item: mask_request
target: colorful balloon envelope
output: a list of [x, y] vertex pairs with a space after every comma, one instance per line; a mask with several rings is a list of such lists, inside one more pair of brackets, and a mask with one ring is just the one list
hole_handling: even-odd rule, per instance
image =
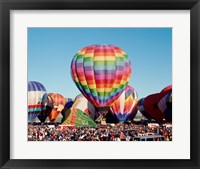
[[67, 110], [66, 113], [66, 117], [63, 123], [61, 124], [64, 125], [72, 125], [78, 127], [90, 126], [91, 127], [96, 127], [96, 123], [84, 112], [78, 109], [74, 108], [71, 108]]
[[167, 94], [171, 91], [172, 91], [172, 85], [168, 85], [170, 86], [165, 87], [160, 93], [159, 99], [161, 99]]
[[83, 95], [84, 94], [80, 94], [76, 96], [74, 100], [78, 100], [77, 99], [82, 97]]
[[67, 109], [70, 109], [72, 106], [74, 102], [73, 99], [69, 98], [65, 98], [66, 103], [64, 107]]
[[42, 103], [44, 106], [44, 111], [47, 106], [48, 106], [52, 108], [53, 108], [54, 102], [54, 101], [50, 94], [45, 93], [42, 98]]
[[146, 119], [151, 120], [152, 118], [152, 117], [144, 108], [144, 102], [145, 98], [143, 98], [139, 100], [137, 104], [137, 108]]
[[76, 85], [81, 92], [94, 106], [98, 108], [102, 107], [108, 108], [121, 94], [128, 84], [131, 74], [131, 64], [127, 54], [123, 50], [116, 46], [110, 45], [91, 45], [84, 48], [77, 52], [74, 57], [71, 64], [71, 74], [74, 81]]
[[159, 101], [158, 106], [161, 112], [163, 112], [165, 114], [165, 118], [166, 120], [171, 122], [172, 120], [172, 90], [167, 93], [169, 94], [167, 94]]
[[52, 110], [49, 115], [49, 120], [52, 122], [56, 119], [63, 109], [64, 109], [65, 103], [66, 102], [64, 97], [60, 94], [54, 93], [50, 93], [48, 94], [53, 100], [53, 106]]
[[70, 102], [74, 100], [71, 98], [65, 98], [65, 102], [67, 102], [65, 103]]
[[42, 110], [43, 109], [42, 100], [43, 95], [46, 93], [46, 89], [45, 88], [41, 83], [34, 81], [29, 81], [28, 84], [28, 121], [31, 121], [37, 117], [38, 115]]
[[151, 117], [155, 120], [160, 122], [163, 121], [164, 115], [164, 113], [163, 113], [159, 110], [158, 105], [160, 94], [158, 93], [154, 94], [153, 94], [146, 97], [144, 101], [144, 108]]
[[81, 110], [87, 114], [94, 120], [95, 116], [95, 109], [93, 105], [82, 95], [78, 95], [78, 98], [77, 96], [73, 105], [73, 107]]
[[53, 106], [53, 100], [51, 96], [46, 93], [45, 93], [42, 98], [42, 101], [43, 109], [39, 114], [37, 117], [38, 117], [38, 118], [41, 122], [45, 122], [46, 119], [49, 115], [52, 110]]
[[[131, 86], [127, 86], [118, 99], [112, 104], [111, 109], [112, 113], [115, 114], [120, 122], [123, 122], [130, 116], [134, 117], [136, 114], [138, 112], [133, 110], [135, 109], [137, 104], [138, 98], [136, 91]], [[133, 114], [133, 115], [130, 114], [134, 113]]]

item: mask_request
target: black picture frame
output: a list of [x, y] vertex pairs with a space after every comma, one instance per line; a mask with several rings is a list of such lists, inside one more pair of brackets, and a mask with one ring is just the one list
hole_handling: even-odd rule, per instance
[[[51, 168], [69, 168], [78, 169], [95, 168], [99, 169], [104, 168], [138, 168], [142, 169], [149, 168], [162, 168], [160, 169], [174, 168], [195, 169], [200, 168], [200, 121], [199, 101], [200, 91], [198, 87], [200, 84], [200, 68], [197, 66], [200, 65], [200, 60], [199, 56], [200, 52], [200, 4], [199, 0], [94, 0], [20, 0], [0, 0], [0, 56], [0, 131], [0, 167], [3, 169], [25, 168], [29, 169], [38, 168], [42, 169]], [[174, 9], [179, 10], [190, 10], [191, 45], [190, 66], [191, 75], [190, 84], [191, 85], [190, 92], [191, 96], [190, 101], [190, 107], [191, 123], [190, 129], [191, 131], [191, 159], [187, 160], [119, 160], [109, 160], [103, 159], [89, 160], [91, 159], [83, 160], [46, 160], [38, 159], [32, 160], [14, 159], [10, 159], [10, 105], [10, 80], [10, 10], [64, 10], [62, 9], [68, 10], [77, 9], [75, 10], [92, 9], [101, 9], [105, 10], [109, 9], [116, 10], [114, 9], [125, 10], [136, 10], [140, 9], [145, 10], [170, 10]]]

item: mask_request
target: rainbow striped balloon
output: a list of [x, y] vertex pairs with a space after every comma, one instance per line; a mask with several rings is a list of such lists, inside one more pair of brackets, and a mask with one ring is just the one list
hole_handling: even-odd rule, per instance
[[[111, 109], [111, 111], [114, 115], [115, 113], [117, 117], [120, 122], [124, 122], [130, 115], [134, 118], [134, 117], [136, 114], [138, 112], [133, 110], [137, 107], [136, 106], [138, 101], [138, 97], [136, 91], [131, 86], [127, 86], [118, 99], [112, 104]], [[134, 115], [131, 114], [134, 113]]]
[[91, 45], [84, 48], [77, 52], [72, 61], [71, 66], [71, 74], [74, 81], [76, 85], [83, 95], [96, 107], [107, 107], [111, 105], [120, 95], [127, 86], [130, 79], [131, 71], [131, 64], [127, 54], [123, 50], [116, 46], [110, 45]]

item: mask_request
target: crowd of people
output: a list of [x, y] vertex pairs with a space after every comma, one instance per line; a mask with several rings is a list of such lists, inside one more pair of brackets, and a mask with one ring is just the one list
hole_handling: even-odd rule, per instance
[[[127, 124], [105, 125], [106, 126], [98, 125], [96, 128], [92, 127], [75, 127], [71, 126], [60, 128], [58, 126], [54, 125], [37, 125], [29, 124], [28, 127], [28, 141], [138, 141], [140, 140], [134, 138], [138, 138], [142, 136], [161, 136], [163, 139], [163, 141], [171, 141], [172, 139], [172, 127], [173, 126], [164, 124], [156, 126], [150, 126], [147, 124], [139, 124], [139, 125], [131, 123], [132, 124]], [[160, 141], [161, 140], [154, 140], [156, 141]]]

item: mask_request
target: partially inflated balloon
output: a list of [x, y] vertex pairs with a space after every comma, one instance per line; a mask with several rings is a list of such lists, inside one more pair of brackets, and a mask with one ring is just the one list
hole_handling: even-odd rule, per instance
[[87, 114], [80, 110], [75, 108], [71, 108], [67, 110], [66, 114], [67, 114], [65, 119], [62, 124], [63, 125], [72, 125], [77, 127], [82, 126], [87, 126], [96, 127], [96, 124]]
[[74, 102], [73, 100], [68, 98], [69, 99], [65, 99], [66, 103], [63, 110], [61, 112], [62, 115], [61, 124], [65, 118], [65, 112], [73, 106]]
[[41, 83], [34, 81], [29, 81], [28, 84], [28, 120], [31, 121], [37, 117], [38, 115], [42, 110], [43, 109], [42, 100], [43, 95], [46, 93], [46, 89], [45, 88]]
[[71, 74], [74, 81], [76, 85], [83, 95], [96, 107], [109, 107], [120, 95], [127, 86], [130, 79], [131, 71], [131, 64], [127, 54], [123, 50], [118, 47], [111, 45], [91, 45], [84, 48], [77, 52], [72, 61], [71, 66]]
[[65, 103], [70, 102], [74, 100], [71, 98], [65, 98], [65, 102], [67, 102]]
[[149, 120], [153, 119], [152, 118], [152, 117], [144, 108], [144, 102], [145, 98], [143, 98], [139, 100], [137, 104], [137, 108], [141, 113], [143, 116]]
[[138, 97], [136, 92], [131, 86], [127, 86], [118, 99], [112, 104], [111, 109], [112, 113], [115, 114], [120, 122], [124, 122], [132, 113], [134, 113], [133, 117], [133, 119], [136, 114], [138, 112], [133, 110], [136, 108], [137, 100], [138, 102]]
[[172, 121], [172, 90], [167, 93], [169, 94], [167, 94], [159, 101], [158, 106], [161, 112], [163, 112], [165, 115], [165, 119], [168, 121]]
[[167, 100], [166, 98], [167, 103], [172, 103], [172, 91], [170, 91], [167, 96]]
[[46, 93], [45, 93], [42, 98], [43, 109], [39, 114], [37, 117], [38, 117], [38, 118], [41, 122], [45, 122], [46, 119], [49, 115], [52, 110], [53, 106], [53, 100], [51, 96]]
[[53, 122], [61, 112], [63, 109], [65, 105], [65, 101], [66, 102], [64, 97], [62, 95], [55, 93], [49, 93], [49, 97], [50, 95], [53, 100], [53, 108], [50, 114], [49, 113], [49, 118], [51, 122]]
[[64, 107], [67, 109], [70, 109], [72, 106], [74, 102], [75, 101], [70, 98], [65, 98], [66, 103]]
[[158, 121], [163, 121], [164, 115], [164, 113], [163, 113], [159, 110], [158, 105], [160, 94], [158, 93], [154, 94], [153, 94], [146, 97], [144, 101], [144, 107], [148, 114], [150, 114], [150, 116], [154, 119]]
[[77, 96], [73, 105], [73, 107], [81, 110], [86, 113], [94, 120], [95, 116], [95, 109], [93, 105], [82, 95], [78, 95], [78, 98]]
[[82, 97], [83, 95], [84, 94], [80, 94], [76, 96], [74, 100], [78, 100], [77, 99]]
[[161, 99], [167, 94], [171, 91], [172, 91], [172, 85], [170, 85], [166, 87], [160, 92], [159, 99], [160, 100]]

